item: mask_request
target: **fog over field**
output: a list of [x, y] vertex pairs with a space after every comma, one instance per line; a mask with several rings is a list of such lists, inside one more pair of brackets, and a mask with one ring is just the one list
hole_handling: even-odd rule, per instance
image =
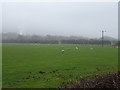
[[57, 3], [53, 2], [55, 3], [3, 3], [2, 8], [2, 21], [3, 31], [4, 33], [9, 32], [13, 32], [23, 34], [28, 34], [47, 35], [51, 35], [74, 36], [83, 36], [93, 38], [97, 38], [101, 37], [101, 30], [105, 30], [107, 31], [104, 35], [116, 38], [118, 37], [118, 7], [117, 2], [115, 3], [111, 2], [107, 3], [103, 2], [99, 3], [92, 2], [82, 3], [84, 2], [73, 3], [67, 2], [61, 3]]

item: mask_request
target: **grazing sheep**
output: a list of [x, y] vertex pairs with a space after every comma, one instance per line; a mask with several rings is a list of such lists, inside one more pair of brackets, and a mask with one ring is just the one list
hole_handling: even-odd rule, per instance
[[78, 47], [76, 47], [76, 50], [78, 50]]
[[62, 55], [63, 54], [65, 50], [61, 50]]
[[93, 50], [93, 48], [89, 48], [92, 50]]

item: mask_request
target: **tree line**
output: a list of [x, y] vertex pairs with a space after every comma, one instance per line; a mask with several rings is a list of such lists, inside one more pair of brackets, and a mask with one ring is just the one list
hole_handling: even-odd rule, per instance
[[[92, 39], [84, 37], [78, 36], [58, 36], [48, 35], [44, 36], [36, 35], [22, 35], [15, 33], [2, 33], [2, 42], [5, 43], [33, 43], [48, 44], [95, 44], [100, 45], [102, 43], [101, 38], [94, 38]], [[104, 44], [109, 45], [111, 44], [111, 40], [104, 40]]]

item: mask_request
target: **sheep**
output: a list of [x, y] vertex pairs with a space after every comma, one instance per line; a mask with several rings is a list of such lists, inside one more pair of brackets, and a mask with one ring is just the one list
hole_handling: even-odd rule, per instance
[[78, 47], [76, 47], [76, 50], [78, 50]]
[[65, 50], [61, 50], [62, 55], [63, 54]]
[[93, 48], [89, 48], [92, 50], [93, 50]]

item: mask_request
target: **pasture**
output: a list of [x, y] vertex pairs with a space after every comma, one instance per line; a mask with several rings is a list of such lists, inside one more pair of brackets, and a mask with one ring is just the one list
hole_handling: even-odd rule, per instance
[[[87, 45], [59, 44], [60, 45], [54, 44], [3, 44], [2, 58], [3, 78], [3, 88], [53, 88], [57, 87], [63, 82], [79, 79], [77, 78], [82, 77], [89, 76], [97, 74], [102, 74], [108, 72], [112, 72], [117, 71], [118, 57], [118, 48], [114, 48], [110, 46], [103, 46], [105, 47], [94, 45]], [[64, 53], [61, 53], [61, 50], [64, 50]], [[75, 48], [78, 47], [78, 49]]]

